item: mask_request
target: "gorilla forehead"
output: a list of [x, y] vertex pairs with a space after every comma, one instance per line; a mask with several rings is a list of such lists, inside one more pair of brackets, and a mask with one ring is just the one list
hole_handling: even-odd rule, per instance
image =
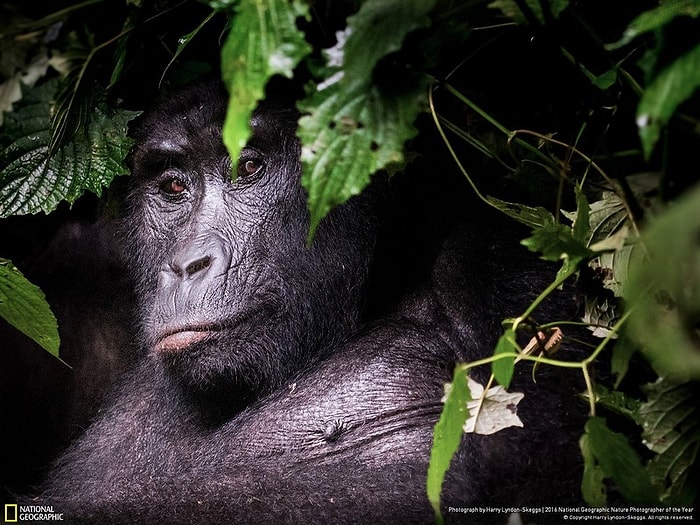
[[[178, 153], [185, 153], [192, 149], [212, 148], [217, 149], [221, 147], [221, 126], [226, 115], [228, 95], [222, 84], [216, 81], [195, 84], [187, 89], [179, 91], [165, 99], [155, 110], [149, 112], [139, 119], [130, 134], [137, 142], [130, 158], [132, 164], [138, 161], [139, 151], [156, 149]], [[294, 109], [272, 101], [262, 101], [251, 116], [250, 123], [252, 132], [251, 145], [259, 142], [269, 150], [276, 144], [286, 145], [294, 135], [298, 114]]]

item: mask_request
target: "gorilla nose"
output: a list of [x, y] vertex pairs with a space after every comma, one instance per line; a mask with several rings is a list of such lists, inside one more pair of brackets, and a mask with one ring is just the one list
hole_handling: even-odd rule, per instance
[[196, 276], [198, 274], [203, 275], [211, 267], [213, 259], [211, 255], [195, 255], [188, 253], [183, 253], [173, 258], [170, 264], [170, 267], [175, 274], [181, 278], [190, 278]]

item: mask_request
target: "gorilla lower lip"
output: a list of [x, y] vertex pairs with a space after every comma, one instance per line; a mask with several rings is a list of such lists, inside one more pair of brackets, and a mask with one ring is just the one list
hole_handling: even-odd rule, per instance
[[208, 338], [212, 333], [208, 331], [200, 331], [186, 330], [167, 335], [158, 342], [155, 347], [156, 353], [168, 353], [181, 351]]

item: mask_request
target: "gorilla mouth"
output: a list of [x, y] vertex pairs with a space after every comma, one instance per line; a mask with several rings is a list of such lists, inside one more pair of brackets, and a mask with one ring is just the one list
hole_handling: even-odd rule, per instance
[[197, 343], [203, 342], [211, 336], [215, 330], [209, 326], [204, 326], [200, 327], [188, 327], [175, 331], [168, 332], [155, 343], [154, 350], [156, 354], [178, 353], [188, 348]]

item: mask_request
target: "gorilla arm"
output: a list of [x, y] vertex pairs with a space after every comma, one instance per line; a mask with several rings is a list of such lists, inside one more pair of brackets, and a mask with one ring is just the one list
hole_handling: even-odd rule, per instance
[[[431, 516], [424, 488], [433, 427], [441, 410], [442, 385], [452, 372], [440, 366], [442, 349], [408, 321], [387, 323], [356, 338], [312, 372], [307, 372], [269, 398], [263, 400], [224, 425], [210, 430], [202, 428], [185, 402], [171, 402], [179, 394], [160, 378], [156, 362], [149, 360], [125, 383], [117, 400], [66, 457], [55, 473], [41, 503], [50, 503], [66, 515], [100, 523], [160, 523], [165, 515], [170, 523], [213, 522], [226, 513], [241, 522], [264, 522], [281, 519], [299, 523], [366, 522], [423, 522]], [[416, 381], [416, 370], [421, 370], [424, 380]]]

